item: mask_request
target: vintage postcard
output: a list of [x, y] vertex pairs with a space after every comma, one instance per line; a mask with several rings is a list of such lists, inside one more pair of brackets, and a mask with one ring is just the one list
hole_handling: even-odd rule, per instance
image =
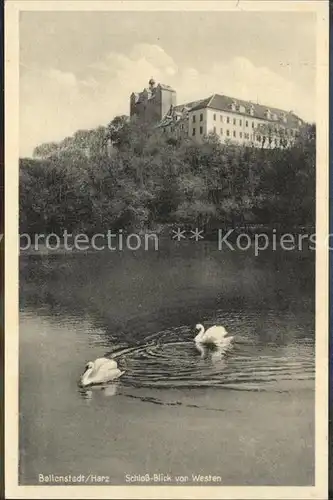
[[328, 484], [328, 254], [331, 242], [328, 227], [328, 1], [291, 1], [28, 1], [7, 0], [5, 7], [6, 112], [5, 282], [6, 358], [6, 498], [205, 498], [326, 499]]

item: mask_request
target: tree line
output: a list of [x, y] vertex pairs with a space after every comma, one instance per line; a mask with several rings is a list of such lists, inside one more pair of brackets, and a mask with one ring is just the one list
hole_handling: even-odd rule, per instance
[[20, 233], [55, 233], [61, 235], [65, 229], [70, 232], [92, 234], [110, 229], [137, 230], [157, 230], [173, 224], [180, 226], [210, 230], [217, 227], [239, 227], [263, 224], [270, 227], [315, 226], [315, 180], [316, 134], [315, 125], [307, 125], [302, 128], [294, 144], [290, 147], [255, 148], [220, 142], [214, 134], [207, 136], [201, 144], [187, 138], [182, 138], [173, 133], [167, 133], [121, 115], [107, 125], [90, 131], [80, 131], [61, 142], [44, 144], [37, 147], [32, 158], [20, 158]]

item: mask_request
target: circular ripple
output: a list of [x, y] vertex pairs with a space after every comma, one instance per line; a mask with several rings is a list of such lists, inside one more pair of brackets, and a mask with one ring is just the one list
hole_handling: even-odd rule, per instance
[[302, 342], [284, 346], [268, 345], [259, 347], [251, 339], [238, 337], [231, 350], [206, 349], [202, 352], [198, 351], [193, 341], [193, 333], [184, 327], [162, 331], [148, 338], [139, 346], [117, 350], [111, 354], [118, 360], [119, 364], [126, 372], [121, 381], [126, 385], [135, 387], [172, 388], [219, 387], [242, 390], [279, 390], [288, 383], [310, 381], [314, 379], [314, 352], [312, 343]]

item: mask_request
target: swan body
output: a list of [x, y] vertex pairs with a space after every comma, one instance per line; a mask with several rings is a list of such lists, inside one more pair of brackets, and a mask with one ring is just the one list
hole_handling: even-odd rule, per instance
[[199, 332], [194, 339], [197, 344], [208, 344], [221, 345], [226, 346], [231, 344], [233, 337], [228, 337], [228, 333], [224, 327], [215, 325], [209, 328], [205, 331], [203, 324], [196, 324], [196, 331], [200, 331]]
[[80, 382], [81, 386], [84, 387], [96, 384], [100, 384], [115, 380], [122, 376], [125, 372], [119, 370], [116, 361], [111, 359], [105, 358], [99, 358], [94, 361], [87, 362], [84, 373], [81, 375]]

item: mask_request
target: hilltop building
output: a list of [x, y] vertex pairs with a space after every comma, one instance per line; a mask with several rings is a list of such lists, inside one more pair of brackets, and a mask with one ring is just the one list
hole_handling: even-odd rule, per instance
[[167, 85], [161, 84], [156, 85], [155, 81], [151, 78], [149, 81], [149, 87], [144, 89], [141, 93], [132, 93], [130, 99], [130, 117], [136, 116], [140, 119], [147, 122], [156, 123], [160, 122], [165, 117], [169, 111], [176, 103], [176, 91]]
[[259, 147], [269, 148], [274, 147], [286, 147], [292, 144], [305, 122], [291, 111], [287, 111], [218, 94], [212, 95], [204, 99], [180, 105], [176, 105], [176, 91], [167, 85], [160, 84], [156, 85], [152, 78], [149, 82], [149, 88], [144, 89], [142, 93], [132, 93], [130, 101], [130, 117], [136, 116], [140, 119], [153, 124], [164, 131], [184, 137], [190, 137], [197, 141], [201, 141], [206, 136], [213, 133], [222, 141], [227, 141]]

